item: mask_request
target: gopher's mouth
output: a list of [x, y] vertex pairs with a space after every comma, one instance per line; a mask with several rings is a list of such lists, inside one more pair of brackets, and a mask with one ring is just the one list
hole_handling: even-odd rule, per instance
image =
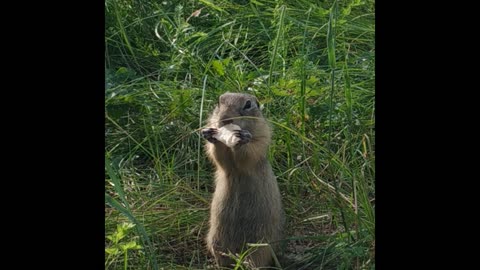
[[231, 147], [235, 146], [238, 142], [240, 138], [238, 136], [237, 132], [241, 130], [241, 129], [238, 125], [232, 124], [228, 124], [218, 129], [217, 133], [213, 136], [213, 137], [222, 142], [229, 147]]
[[227, 125], [232, 124], [233, 124], [233, 120], [231, 119], [227, 119], [229, 120], [223, 120], [219, 121], [218, 126], [220, 128]]

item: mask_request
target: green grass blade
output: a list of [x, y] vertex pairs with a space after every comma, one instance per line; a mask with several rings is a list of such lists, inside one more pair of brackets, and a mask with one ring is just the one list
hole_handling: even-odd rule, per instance
[[335, 13], [336, 15], [336, 10], [337, 2], [335, 1], [330, 11], [328, 24], [327, 33], [327, 41], [328, 59], [330, 67], [333, 69], [336, 67], [335, 46], [335, 34], [336, 18]]
[[[203, 137], [199, 135], [198, 137], [198, 141], [197, 160], [198, 164], [197, 173], [197, 189], [200, 189], [200, 172], [201, 168], [200, 163], [201, 150], [202, 142]], [[204, 77], [201, 100], [199, 118], [199, 129], [203, 128], [202, 127], [203, 117], [203, 108], [205, 96], [205, 92], [207, 79], [207, 75], [204, 76]]]
[[272, 57], [270, 65], [268, 81], [268, 87], [270, 96], [271, 94], [271, 88], [272, 82], [273, 72], [275, 68], [276, 64], [278, 49], [280, 42], [281, 38], [282, 39], [284, 23], [285, 13], [286, 9], [285, 5], [283, 5], [279, 8], [280, 12], [280, 16], [279, 19], [277, 32], [275, 40], [275, 44], [273, 50]]
[[117, 193], [124, 204], [128, 209], [129, 205], [125, 198], [125, 196], [120, 180], [117, 175], [113, 170], [112, 165], [111, 167], [111, 162], [109, 158], [105, 157], [105, 166], [107, 170], [107, 172], [110, 178], [114, 185], [114, 188]]

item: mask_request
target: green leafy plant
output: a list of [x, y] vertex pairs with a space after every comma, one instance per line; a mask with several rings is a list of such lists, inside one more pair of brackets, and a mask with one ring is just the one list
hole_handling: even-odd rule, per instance
[[127, 236], [131, 229], [136, 226], [132, 223], [123, 223], [118, 225], [116, 230], [110, 235], [106, 237], [110, 241], [109, 245], [105, 248], [105, 252], [108, 254], [105, 263], [106, 268], [107, 268], [120, 257], [123, 255], [124, 261], [124, 269], [127, 270], [128, 260], [128, 252], [131, 250], [140, 250], [143, 248], [138, 244], [134, 238], [129, 238], [129, 241], [125, 240], [126, 235]]

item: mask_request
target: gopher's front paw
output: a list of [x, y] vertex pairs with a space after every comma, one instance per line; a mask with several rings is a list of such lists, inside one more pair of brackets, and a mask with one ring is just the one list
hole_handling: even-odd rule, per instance
[[211, 143], [214, 143], [218, 141], [214, 136], [218, 133], [218, 130], [215, 128], [205, 128], [207, 129], [202, 129], [201, 132], [202, 136]]
[[247, 143], [251, 141], [252, 137], [252, 134], [247, 130], [237, 130], [236, 132], [235, 130], [235, 135], [239, 140], [237, 144], [238, 145], [242, 145]]

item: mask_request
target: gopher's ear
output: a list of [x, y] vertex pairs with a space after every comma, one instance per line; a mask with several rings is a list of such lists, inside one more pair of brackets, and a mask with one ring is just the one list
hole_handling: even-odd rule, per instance
[[260, 104], [257, 98], [255, 98], [255, 100], [256, 104], [260, 111], [263, 111], [264, 107], [264, 104]]
[[255, 103], [256, 101], [257, 108], [261, 109], [260, 104], [257, 98], [255, 98]]

